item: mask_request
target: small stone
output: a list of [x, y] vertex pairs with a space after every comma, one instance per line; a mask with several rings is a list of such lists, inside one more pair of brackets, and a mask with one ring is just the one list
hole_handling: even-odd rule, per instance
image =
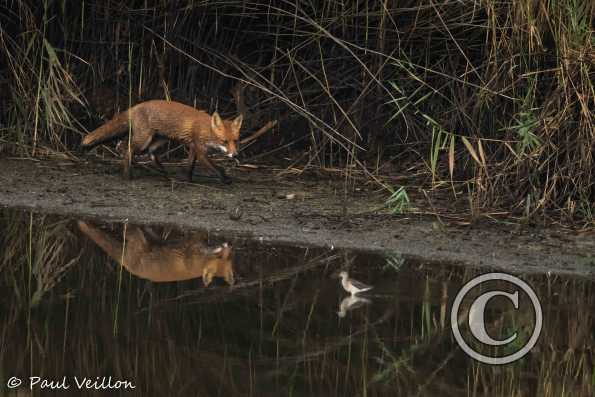
[[229, 218], [232, 220], [236, 221], [242, 218], [243, 214], [243, 212], [240, 207], [234, 207], [229, 213]]

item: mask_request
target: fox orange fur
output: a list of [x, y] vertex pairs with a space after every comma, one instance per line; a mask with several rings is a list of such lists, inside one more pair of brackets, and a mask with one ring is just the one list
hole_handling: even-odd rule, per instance
[[204, 285], [208, 286], [212, 281], [213, 277], [222, 277], [230, 285], [234, 284], [234, 278], [231, 246], [225, 243], [215, 248], [210, 248], [206, 246], [204, 238], [197, 234], [190, 234], [186, 238], [175, 241], [161, 241], [149, 238], [141, 228], [134, 226], [129, 226], [123, 239], [119, 239], [88, 222], [78, 221], [78, 226], [80, 230], [100, 247], [114, 260], [136, 276], [156, 282], [165, 282], [185, 280], [202, 277]]
[[243, 119], [242, 114], [231, 120], [223, 120], [216, 111], [212, 116], [205, 112], [177, 102], [160, 100], [151, 100], [136, 105], [117, 115], [111, 120], [87, 135], [82, 142], [83, 147], [90, 148], [107, 141], [126, 137], [130, 131], [130, 150], [126, 150], [123, 162], [124, 175], [130, 179], [134, 155], [138, 153], [148, 152], [151, 158], [160, 170], [165, 171], [155, 151], [169, 140], [179, 141], [189, 148], [189, 161], [188, 180], [192, 181], [192, 173], [197, 159], [210, 170], [216, 173], [223, 183], [231, 183], [230, 179], [222, 168], [217, 166], [206, 156], [209, 148], [217, 149], [231, 158], [237, 155], [239, 147], [239, 134]]

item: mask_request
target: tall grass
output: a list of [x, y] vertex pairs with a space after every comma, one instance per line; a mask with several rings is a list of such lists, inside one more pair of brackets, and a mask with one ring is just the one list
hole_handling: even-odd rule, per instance
[[382, 166], [393, 162], [399, 174], [426, 175], [422, 183], [436, 189], [447, 185], [457, 198], [460, 185], [468, 188], [475, 209], [494, 205], [524, 212], [530, 196], [531, 213], [559, 208], [565, 217], [591, 219], [595, 197], [593, 148], [595, 144], [593, 2], [580, 0], [537, 2], [530, 0], [499, 2], [493, 0], [370, 2], [209, 1], [187, 4], [162, 1], [147, 3], [143, 1], [80, 2], [19, 0], [5, 3], [0, 32], [0, 85], [4, 79], [10, 98], [0, 117], [9, 128], [0, 131], [4, 150], [37, 156], [40, 147], [60, 154], [75, 148], [84, 130], [136, 102], [152, 98], [171, 98], [230, 114], [237, 111], [230, 91], [239, 81], [247, 85], [245, 107], [247, 132], [279, 119], [279, 131], [261, 137], [244, 151], [245, 155], [291, 149], [302, 152], [305, 165], [326, 168], [342, 167], [350, 176], [352, 167], [387, 187], [394, 184]]

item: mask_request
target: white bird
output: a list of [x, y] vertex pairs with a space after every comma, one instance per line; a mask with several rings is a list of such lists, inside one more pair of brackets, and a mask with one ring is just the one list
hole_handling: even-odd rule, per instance
[[343, 271], [339, 273], [339, 275], [343, 288], [353, 296], [354, 295], [372, 289], [373, 287], [365, 284], [356, 280], [349, 278], [347, 271]]
[[340, 318], [342, 318], [346, 316], [347, 311], [360, 307], [366, 304], [370, 303], [370, 300], [365, 298], [361, 298], [355, 295], [351, 295], [346, 297], [341, 301], [339, 309], [341, 311], [337, 312], [337, 313]]

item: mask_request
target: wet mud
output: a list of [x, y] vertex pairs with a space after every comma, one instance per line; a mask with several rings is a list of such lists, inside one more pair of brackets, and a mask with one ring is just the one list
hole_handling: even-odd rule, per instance
[[160, 224], [202, 229], [231, 236], [256, 239], [267, 242], [317, 247], [394, 253], [416, 261], [439, 263], [443, 262], [507, 270], [512, 272], [592, 275], [595, 268], [595, 236], [591, 233], [580, 233], [554, 228], [524, 227], [504, 222], [461, 226], [439, 221], [434, 217], [415, 215], [390, 215], [383, 205], [387, 195], [375, 186], [363, 184], [356, 189], [345, 189], [345, 179], [338, 174], [299, 174], [285, 168], [225, 166], [234, 180], [232, 185], [223, 185], [216, 178], [197, 175], [193, 183], [185, 182], [182, 164], [165, 164], [170, 174], [165, 177], [146, 164], [137, 165], [133, 181], [123, 179], [119, 162], [86, 158], [80, 161], [47, 159], [41, 160], [4, 158], [0, 160], [0, 206], [78, 217], [141, 224]]

